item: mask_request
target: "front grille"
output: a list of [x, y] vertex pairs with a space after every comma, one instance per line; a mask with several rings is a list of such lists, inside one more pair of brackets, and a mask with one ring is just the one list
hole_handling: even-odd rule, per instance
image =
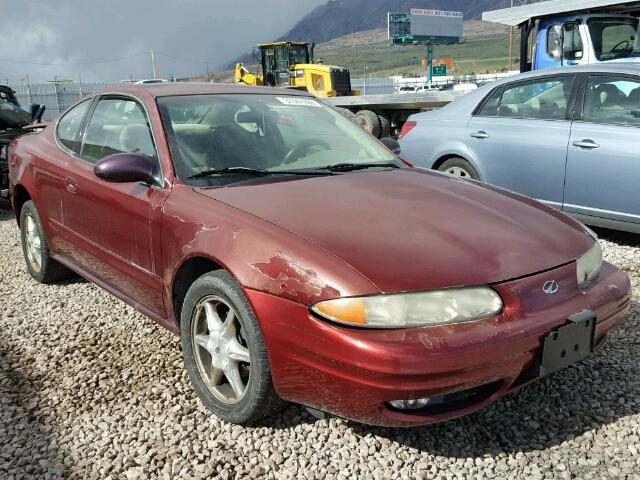
[[351, 96], [351, 88], [350, 75], [349, 70], [345, 69], [331, 69], [331, 73], [332, 89], [336, 91], [337, 96]]

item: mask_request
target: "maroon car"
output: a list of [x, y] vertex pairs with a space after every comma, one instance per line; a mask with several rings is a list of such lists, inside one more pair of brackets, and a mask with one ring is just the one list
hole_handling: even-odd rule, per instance
[[445, 420], [478, 410], [511, 391], [588, 356], [630, 308], [630, 283], [622, 271], [603, 261], [599, 243], [592, 231], [561, 213], [519, 195], [451, 176], [412, 168], [341, 115], [307, 94], [277, 89], [186, 84], [128, 86], [96, 94], [75, 105], [42, 132], [25, 136], [10, 145], [10, 189], [29, 273], [41, 283], [53, 282], [74, 270], [181, 336], [185, 364], [195, 389], [205, 405], [224, 420], [245, 424], [270, 414], [287, 400], [369, 424], [409, 426]]

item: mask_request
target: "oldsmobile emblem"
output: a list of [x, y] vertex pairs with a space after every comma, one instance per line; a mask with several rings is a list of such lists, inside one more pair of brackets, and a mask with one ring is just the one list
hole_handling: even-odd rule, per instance
[[546, 282], [545, 282], [543, 286], [543, 292], [546, 294], [550, 295], [554, 294], [558, 291], [559, 287], [559, 285], [555, 280], [551, 280]]

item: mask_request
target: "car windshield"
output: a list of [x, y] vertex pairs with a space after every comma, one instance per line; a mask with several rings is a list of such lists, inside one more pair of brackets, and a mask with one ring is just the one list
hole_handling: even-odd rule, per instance
[[598, 60], [603, 61], [634, 57], [640, 57], [639, 26], [639, 19], [629, 17], [627, 18], [593, 18], [588, 21], [588, 25], [594, 48], [595, 54]]
[[319, 171], [338, 164], [364, 165], [377, 163], [402, 165], [395, 156], [368, 134], [338, 112], [313, 98], [283, 94], [272, 95], [248, 94], [221, 94], [160, 97], [158, 102], [177, 174], [181, 181], [189, 184], [216, 185], [229, 183], [229, 178], [222, 179], [218, 176], [207, 176], [202, 173], [213, 170], [234, 169], [234, 176], [242, 175], [237, 168], [265, 171], [271, 174], [287, 171]]

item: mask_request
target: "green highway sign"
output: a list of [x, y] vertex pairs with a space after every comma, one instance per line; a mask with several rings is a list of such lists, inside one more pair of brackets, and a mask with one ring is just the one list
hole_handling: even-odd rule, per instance
[[437, 65], [433, 66], [433, 76], [446, 76], [447, 74], [446, 65], [442, 64], [444, 65]]

